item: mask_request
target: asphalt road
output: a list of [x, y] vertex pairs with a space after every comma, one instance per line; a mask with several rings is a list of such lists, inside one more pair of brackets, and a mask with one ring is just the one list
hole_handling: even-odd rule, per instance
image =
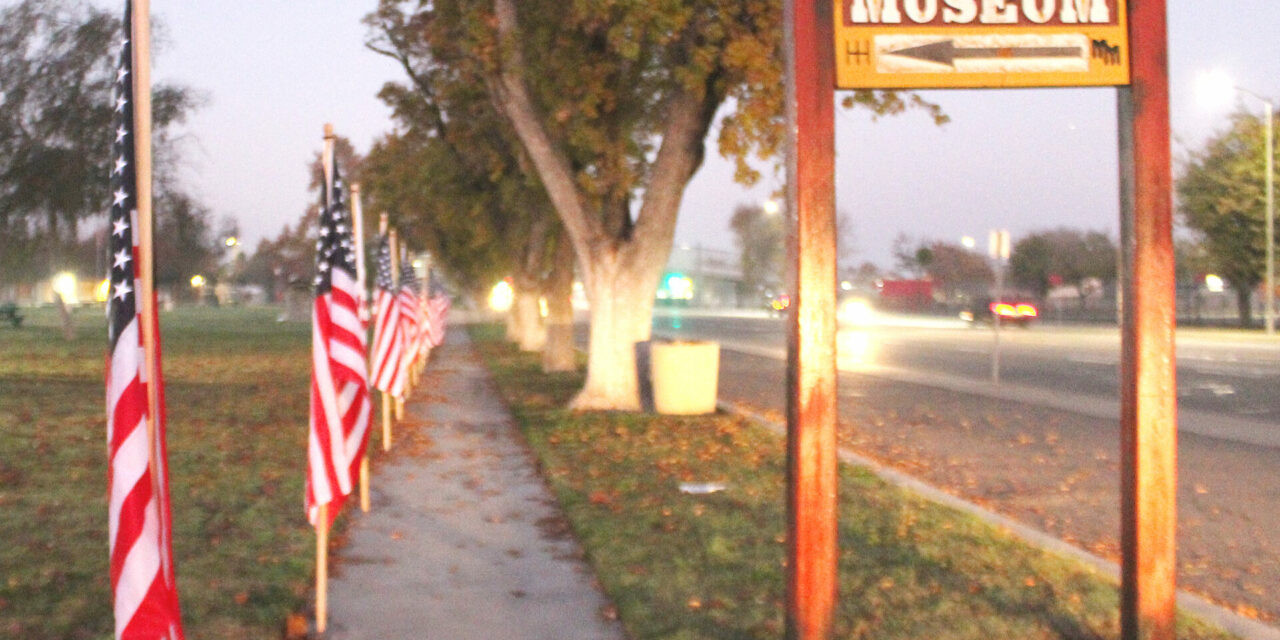
[[[1177, 372], [1179, 405], [1184, 414], [1223, 419], [1260, 432], [1280, 431], [1280, 340], [1232, 330], [1180, 330], [1177, 339]], [[927, 376], [939, 382], [962, 386], [990, 386], [995, 339], [991, 327], [972, 327], [958, 320], [887, 317], [865, 325], [842, 325], [839, 337], [840, 370], [895, 376]], [[1069, 403], [1092, 396], [1118, 406], [1119, 331], [1114, 328], [1074, 327], [1035, 325], [1028, 328], [1006, 327], [1000, 331], [1000, 381], [1015, 392], [1039, 390], [1021, 399], [1034, 402], [1033, 395], [1049, 394], [1067, 398]], [[784, 320], [759, 314], [734, 316], [701, 314], [687, 311], [665, 311], [654, 317], [655, 336], [718, 340], [727, 348], [738, 348], [757, 355], [785, 356]]]

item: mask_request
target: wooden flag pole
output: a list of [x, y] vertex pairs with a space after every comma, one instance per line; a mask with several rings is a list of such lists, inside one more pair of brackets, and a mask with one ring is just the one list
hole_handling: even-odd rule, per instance
[[[357, 290], [360, 296], [357, 301], [359, 317], [362, 323], [367, 323], [370, 318], [367, 301], [365, 256], [363, 234], [363, 219], [359, 183], [353, 183], [351, 187], [352, 201], [352, 216], [353, 236], [355, 251], [355, 259], [357, 270]], [[366, 455], [362, 457], [359, 472], [359, 482], [360, 504], [362, 512], [368, 513], [370, 507], [369, 486], [369, 461], [366, 448]], [[366, 353], [371, 357], [373, 353]]]
[[[392, 396], [385, 391], [382, 395], [382, 417], [383, 437], [382, 441], [384, 451], [390, 451], [392, 436]], [[392, 228], [389, 232], [389, 248], [391, 256], [391, 263], [392, 279], [397, 289], [397, 299], [394, 303], [398, 305], [398, 290], [399, 272], [398, 249], [398, 239], [396, 230]], [[395, 418], [398, 420], [403, 419], [403, 402], [402, 398], [395, 398], [394, 403]], [[387, 216], [384, 212], [382, 219], [385, 224]], [[403, 349], [400, 354], [402, 360], [404, 356]], [[397, 362], [396, 367], [400, 368], [401, 363]]]
[[358, 290], [362, 297], [359, 303], [359, 313], [362, 321], [369, 321], [368, 300], [364, 297], [367, 292], [367, 283], [365, 259], [365, 250], [363, 230], [363, 218], [361, 198], [361, 189], [359, 183], [353, 183], [351, 187], [352, 199], [353, 234], [356, 261]]
[[316, 557], [316, 631], [323, 634], [327, 626], [327, 578], [328, 536], [328, 503], [318, 505], [318, 512], [316, 524], [316, 536], [317, 540]]
[[[150, 58], [150, 15], [149, 0], [132, 0], [132, 24], [128, 26], [132, 45], [134, 158], [140, 283], [137, 299], [147, 385], [147, 415], [146, 420], [149, 475], [154, 497], [167, 496], [168, 489], [165, 485], [165, 460], [161, 459], [160, 436], [159, 432], [161, 413], [160, 370], [158, 342], [158, 321], [154, 280], [154, 216], [152, 192], [152, 108]], [[166, 549], [161, 555], [166, 583], [173, 578], [171, 543], [172, 524], [168, 521], [171, 516], [166, 499], [157, 510], [162, 544]], [[173, 590], [177, 585], [167, 584]]]
[[[365, 217], [360, 205], [360, 183], [351, 185], [351, 198], [352, 224], [355, 228], [357, 253], [356, 258], [356, 266], [358, 287], [361, 294], [365, 294]], [[369, 449], [365, 447], [365, 457], [360, 458], [360, 512], [369, 513]], [[370, 320], [369, 307], [361, 300], [360, 311], [363, 316], [361, 320]], [[369, 349], [369, 371], [374, 370], [374, 349]], [[387, 224], [387, 219], [383, 216], [382, 225]]]
[[[159, 326], [154, 283], [154, 216], [152, 192], [152, 108], [150, 60], [150, 17], [149, 0], [132, 0], [130, 38], [132, 46], [134, 158], [137, 218], [139, 273], [138, 307], [146, 377], [147, 401], [146, 431], [147, 435], [148, 466], [153, 495], [159, 497], [167, 494], [164, 477], [166, 461], [161, 460], [159, 421], [161, 416], [160, 367], [157, 331]], [[163, 546], [167, 547], [172, 543], [164, 538], [171, 535], [170, 511], [164, 503], [157, 511]], [[171, 552], [161, 553], [166, 583], [173, 575]], [[169, 588], [176, 589], [176, 585], [169, 584]]]
[[359, 473], [359, 477], [360, 505], [362, 512], [367, 513], [370, 508], [369, 477], [370, 473], [368, 456], [366, 451], [366, 455], [362, 458]]
[[131, 33], [134, 105], [134, 144], [136, 183], [136, 194], [140, 289], [138, 298], [147, 382], [148, 408], [147, 429], [153, 487], [159, 485], [155, 458], [157, 421], [159, 415], [158, 362], [156, 356], [154, 281], [151, 134], [151, 122], [149, 0], [133, 0]]
[[[329, 523], [327, 503], [318, 504], [316, 526], [316, 631], [323, 634], [327, 626], [327, 583], [328, 533]], [[334, 131], [332, 123], [325, 123], [324, 128], [324, 139], [322, 155], [322, 167], [325, 182], [324, 188], [326, 206], [332, 200]]]

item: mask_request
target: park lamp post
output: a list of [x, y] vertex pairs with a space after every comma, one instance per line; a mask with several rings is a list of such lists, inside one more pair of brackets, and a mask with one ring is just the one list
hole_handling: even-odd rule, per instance
[[1265, 228], [1264, 326], [1267, 334], [1272, 335], [1275, 331], [1274, 295], [1275, 289], [1274, 222], [1274, 142], [1273, 123], [1275, 104], [1271, 99], [1235, 84], [1230, 77], [1221, 71], [1212, 71], [1202, 74], [1199, 79], [1201, 99], [1210, 102], [1215, 102], [1234, 92], [1251, 97], [1261, 102], [1264, 108], [1264, 137]]

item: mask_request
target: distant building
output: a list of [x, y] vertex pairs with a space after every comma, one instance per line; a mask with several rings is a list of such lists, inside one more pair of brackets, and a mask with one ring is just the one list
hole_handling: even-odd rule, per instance
[[673, 248], [667, 263], [663, 278], [659, 285], [658, 298], [660, 304], [678, 304], [697, 307], [739, 307], [741, 302], [739, 292], [743, 280], [738, 252], [694, 246], [682, 245]]

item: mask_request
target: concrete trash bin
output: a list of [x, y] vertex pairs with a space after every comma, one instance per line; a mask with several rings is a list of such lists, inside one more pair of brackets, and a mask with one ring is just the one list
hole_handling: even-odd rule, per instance
[[709, 341], [671, 341], [652, 343], [650, 357], [654, 407], [659, 414], [690, 415], [715, 412], [718, 386], [719, 343]]

